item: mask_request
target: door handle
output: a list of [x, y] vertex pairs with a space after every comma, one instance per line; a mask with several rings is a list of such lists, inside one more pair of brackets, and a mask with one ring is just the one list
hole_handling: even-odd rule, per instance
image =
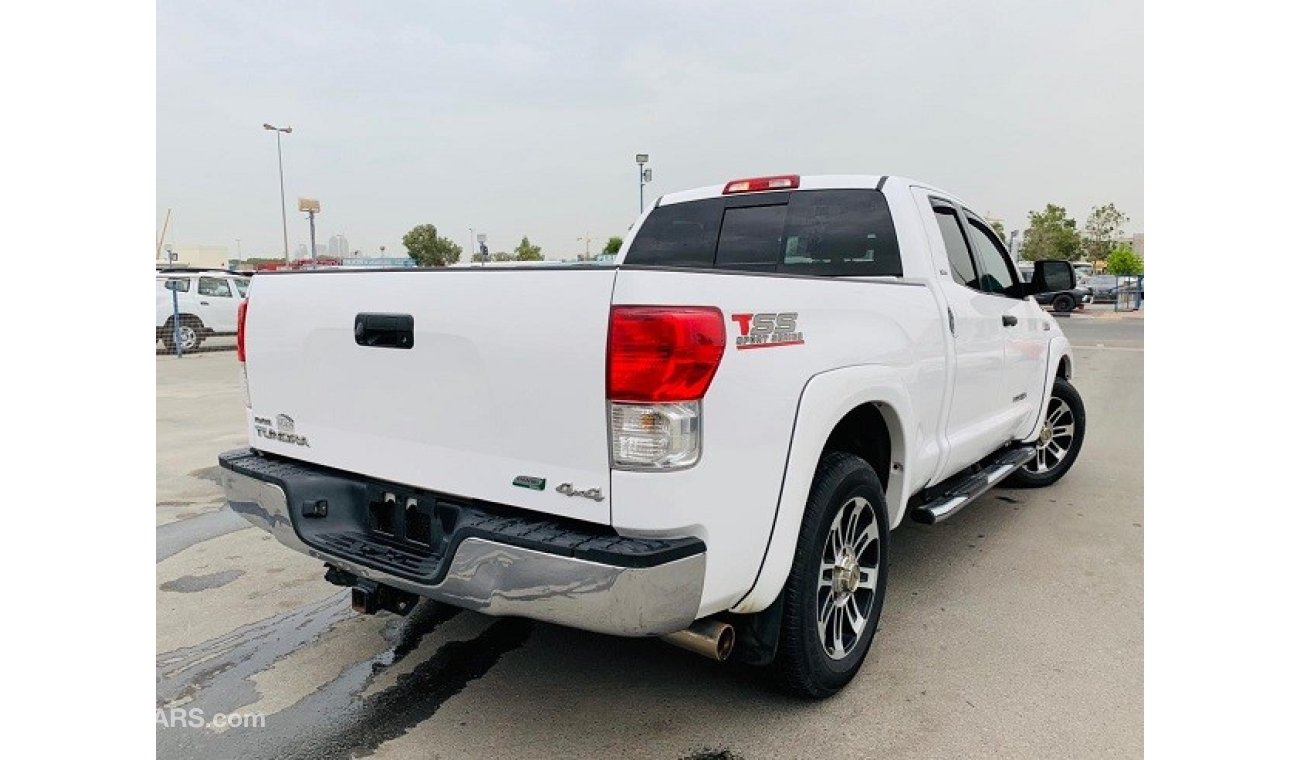
[[1015, 326], [1018, 322], [1018, 318], [1016, 316], [1008, 314], [1004, 314], [1002, 317], [1002, 325], [1005, 327]]
[[205, 301], [200, 301], [200, 305], [204, 305], [205, 306], [210, 305], [209, 302]]

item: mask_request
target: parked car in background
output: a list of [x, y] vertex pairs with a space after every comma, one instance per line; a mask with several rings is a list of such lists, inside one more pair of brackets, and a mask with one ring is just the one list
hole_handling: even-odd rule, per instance
[[[220, 270], [196, 271], [159, 272], [156, 276], [156, 340], [162, 340], [168, 350], [175, 350], [178, 334], [181, 349], [188, 352], [197, 349], [206, 338], [216, 335], [233, 335], [236, 329], [238, 306], [246, 295], [250, 279], [244, 276]], [[174, 329], [176, 313], [179, 313], [179, 331]], [[176, 294], [176, 309], [174, 313], [172, 292]]]
[[1101, 274], [1093, 276], [1085, 282], [1085, 286], [1091, 289], [1094, 302], [1116, 302], [1119, 285], [1119, 278], [1114, 275]]
[[[1045, 306], [1050, 306], [1056, 313], [1067, 313], [1083, 307], [1087, 303], [1092, 302], [1092, 292], [1087, 286], [1077, 285], [1073, 289], [1061, 291], [1054, 291], [1037, 293], [1033, 296], [1037, 302]], [[1022, 265], [1020, 269], [1022, 280], [1028, 284], [1032, 281], [1033, 267], [1030, 263], [1027, 267]]]

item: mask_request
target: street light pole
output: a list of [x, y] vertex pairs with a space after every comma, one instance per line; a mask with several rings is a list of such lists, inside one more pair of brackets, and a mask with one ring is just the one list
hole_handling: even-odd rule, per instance
[[287, 215], [284, 185], [281, 138], [281, 134], [292, 134], [292, 127], [281, 128], [265, 122], [262, 127], [267, 130], [276, 132], [281, 202], [283, 242], [283, 252], [286, 264], [290, 262], [287, 239]]
[[639, 194], [639, 211], [644, 212], [644, 186], [650, 179], [650, 170], [645, 166], [649, 158], [648, 154], [636, 154], [635, 159], [638, 166]]

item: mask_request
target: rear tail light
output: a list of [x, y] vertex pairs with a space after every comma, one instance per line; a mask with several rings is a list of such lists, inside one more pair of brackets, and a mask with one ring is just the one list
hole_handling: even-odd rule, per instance
[[240, 302], [237, 311], [237, 324], [236, 341], [237, 361], [242, 362], [246, 361], [245, 344], [245, 327], [248, 301], [245, 299]]
[[618, 469], [673, 469], [693, 465], [700, 456], [700, 401], [709, 387], [722, 358], [726, 333], [721, 311], [712, 307], [614, 306], [611, 312], [607, 358], [607, 397], [609, 408], [611, 464]]
[[241, 391], [246, 408], [251, 408], [251, 398], [248, 384], [246, 358], [246, 321], [248, 302], [247, 297], [240, 302], [237, 311], [236, 349], [240, 372]]
[[735, 180], [728, 182], [723, 189], [723, 194], [732, 194], [773, 190], [798, 189], [801, 178], [797, 175], [777, 175], [772, 176]]

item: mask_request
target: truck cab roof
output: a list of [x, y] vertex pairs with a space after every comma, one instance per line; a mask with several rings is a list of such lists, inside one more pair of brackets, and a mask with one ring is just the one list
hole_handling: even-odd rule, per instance
[[[960, 198], [949, 192], [935, 188], [931, 184], [905, 178], [889, 175], [857, 174], [830, 174], [826, 175], [767, 175], [797, 178], [797, 188], [782, 187], [753, 192], [786, 192], [790, 190], [847, 189], [881, 189], [886, 181], [902, 183], [909, 186], [930, 187], [960, 202]], [[655, 206], [667, 205], [722, 196], [728, 185], [741, 180], [738, 178], [727, 183], [705, 186], [668, 194], [660, 197]]]

